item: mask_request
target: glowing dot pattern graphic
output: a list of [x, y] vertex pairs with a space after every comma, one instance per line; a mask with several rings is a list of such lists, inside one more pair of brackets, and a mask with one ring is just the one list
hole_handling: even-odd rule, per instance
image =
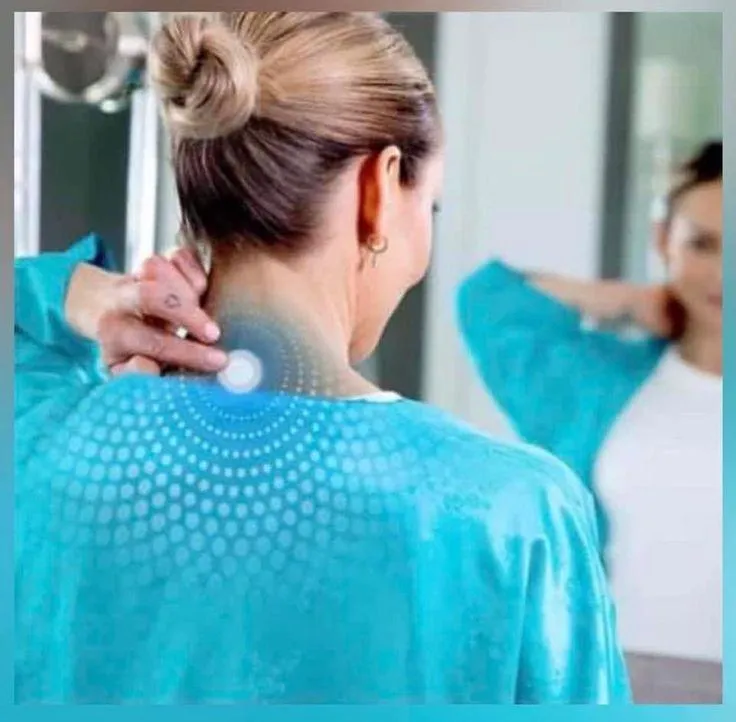
[[309, 396], [334, 397], [340, 395], [340, 374], [309, 338], [308, 331], [293, 320], [288, 323], [266, 312], [254, 310], [247, 314], [226, 315], [221, 319], [222, 333], [221, 346], [229, 352], [229, 365], [216, 377], [219, 384], [233, 395], [240, 395], [257, 391]]
[[[457, 559], [456, 545], [486, 544], [485, 516], [491, 508], [486, 469], [506, 453], [476, 433], [417, 403], [338, 400], [322, 395], [335, 379], [303, 356], [283, 353], [264, 327], [260, 336], [249, 328], [250, 350], [262, 363], [261, 385], [250, 393], [234, 393], [217, 379], [124, 377], [90, 391], [43, 436], [42, 455], [15, 479], [21, 576], [16, 577], [19, 646], [25, 650], [20, 668], [33, 670], [25, 697], [54, 697], [58, 664], [81, 665], [68, 680], [75, 702], [117, 702], [117, 694], [151, 701], [308, 700], [313, 695], [315, 658], [318, 654], [321, 678], [347, 690], [366, 675], [343, 664], [352, 644], [345, 630], [374, 628], [378, 605], [400, 612], [382, 620], [386, 637], [372, 639], [370, 653], [383, 664], [412, 643], [408, 637], [418, 581], [442, 568], [443, 558]], [[458, 617], [482, 618], [473, 596], [458, 603]], [[49, 640], [69, 638], [58, 653], [79, 655], [67, 662], [49, 654]]]

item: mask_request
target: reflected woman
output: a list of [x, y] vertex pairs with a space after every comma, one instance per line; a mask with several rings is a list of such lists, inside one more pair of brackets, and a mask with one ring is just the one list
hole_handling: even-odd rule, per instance
[[[487, 264], [464, 282], [458, 295], [461, 331], [484, 382], [524, 439], [548, 449], [575, 469], [596, 494], [605, 556], [610, 566], [624, 647], [628, 650], [719, 661], [721, 657], [722, 553], [722, 144], [714, 141], [701, 148], [683, 167], [667, 199], [666, 215], [656, 228], [657, 246], [670, 278], [665, 287], [641, 287], [614, 281], [583, 282], [539, 273], [521, 273], [498, 261]], [[617, 333], [585, 329], [584, 317], [602, 321], [632, 321], [646, 332], [644, 339], [633, 340]]]

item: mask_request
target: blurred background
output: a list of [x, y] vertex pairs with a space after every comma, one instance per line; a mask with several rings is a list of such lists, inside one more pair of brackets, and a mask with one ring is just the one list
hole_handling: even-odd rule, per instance
[[[585, 278], [657, 279], [661, 273], [652, 250], [651, 219], [674, 164], [706, 140], [722, 136], [722, 30], [720, 13], [387, 13], [388, 19], [403, 30], [437, 82], [445, 122], [447, 158], [445, 193], [437, 222], [433, 268], [427, 280], [408, 295], [365, 371], [385, 388], [439, 405], [496, 435], [511, 437], [512, 432], [473, 372], [460, 343], [455, 323], [454, 294], [459, 280], [489, 256], [500, 256], [513, 265]], [[173, 246], [178, 228], [178, 209], [155, 99], [145, 86], [145, 43], [166, 13], [15, 13], [15, 255], [63, 249], [90, 231], [105, 237], [120, 267], [131, 270], [150, 254]], [[691, 686], [694, 694], [720, 682], [720, 670], [672, 665], [670, 684]], [[637, 671], [640, 696], [660, 699], [665, 691], [648, 689], [645, 663]]]
[[[455, 332], [452, 298], [457, 281], [488, 256], [501, 256], [512, 264], [583, 277], [619, 277], [636, 280], [658, 277], [650, 234], [651, 211], [673, 164], [706, 139], [721, 136], [721, 15], [716, 13], [387, 13], [388, 19], [402, 29], [432, 73], [441, 95], [448, 149], [446, 189], [437, 225], [435, 258], [430, 278], [406, 299], [368, 370], [377, 380], [409, 397], [431, 400], [496, 433], [510, 433], [480, 387], [469, 382], [468, 366]], [[15, 254], [22, 255], [64, 248], [91, 230], [105, 238], [121, 268], [134, 269], [147, 255], [174, 245], [178, 226], [178, 208], [168, 161], [168, 149], [153, 95], [145, 86], [144, 59], [147, 39], [167, 13], [87, 13], [15, 13]]]

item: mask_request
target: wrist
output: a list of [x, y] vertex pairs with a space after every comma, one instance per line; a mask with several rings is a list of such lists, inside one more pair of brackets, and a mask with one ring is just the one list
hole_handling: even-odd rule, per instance
[[122, 277], [118, 274], [112, 273], [90, 264], [81, 263], [75, 268], [68, 286], [64, 308], [65, 318], [70, 327], [77, 333], [90, 340], [96, 341], [100, 319], [109, 308], [114, 298], [114, 292]]
[[636, 324], [643, 324], [651, 301], [648, 287], [630, 284], [627, 284], [626, 292], [622, 306], [624, 311], [624, 317]]
[[606, 286], [605, 291], [607, 316], [607, 320], [616, 322], [620, 321], [635, 320], [638, 314], [638, 310], [640, 305], [640, 296], [639, 289], [635, 286], [627, 282], [615, 280], [605, 282]]

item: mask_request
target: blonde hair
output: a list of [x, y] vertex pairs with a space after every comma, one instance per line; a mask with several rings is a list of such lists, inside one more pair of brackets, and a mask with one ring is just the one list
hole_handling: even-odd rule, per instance
[[174, 166], [186, 238], [215, 245], [234, 244], [297, 245], [310, 235], [318, 221], [319, 208], [332, 182], [351, 159], [397, 145], [402, 152], [401, 178], [406, 185], [416, 182], [421, 161], [434, 153], [440, 139], [434, 90], [426, 72], [405, 39], [377, 14], [342, 12], [239, 12], [175, 17], [158, 32], [151, 47], [150, 74], [161, 97], [164, 118], [172, 138]]

